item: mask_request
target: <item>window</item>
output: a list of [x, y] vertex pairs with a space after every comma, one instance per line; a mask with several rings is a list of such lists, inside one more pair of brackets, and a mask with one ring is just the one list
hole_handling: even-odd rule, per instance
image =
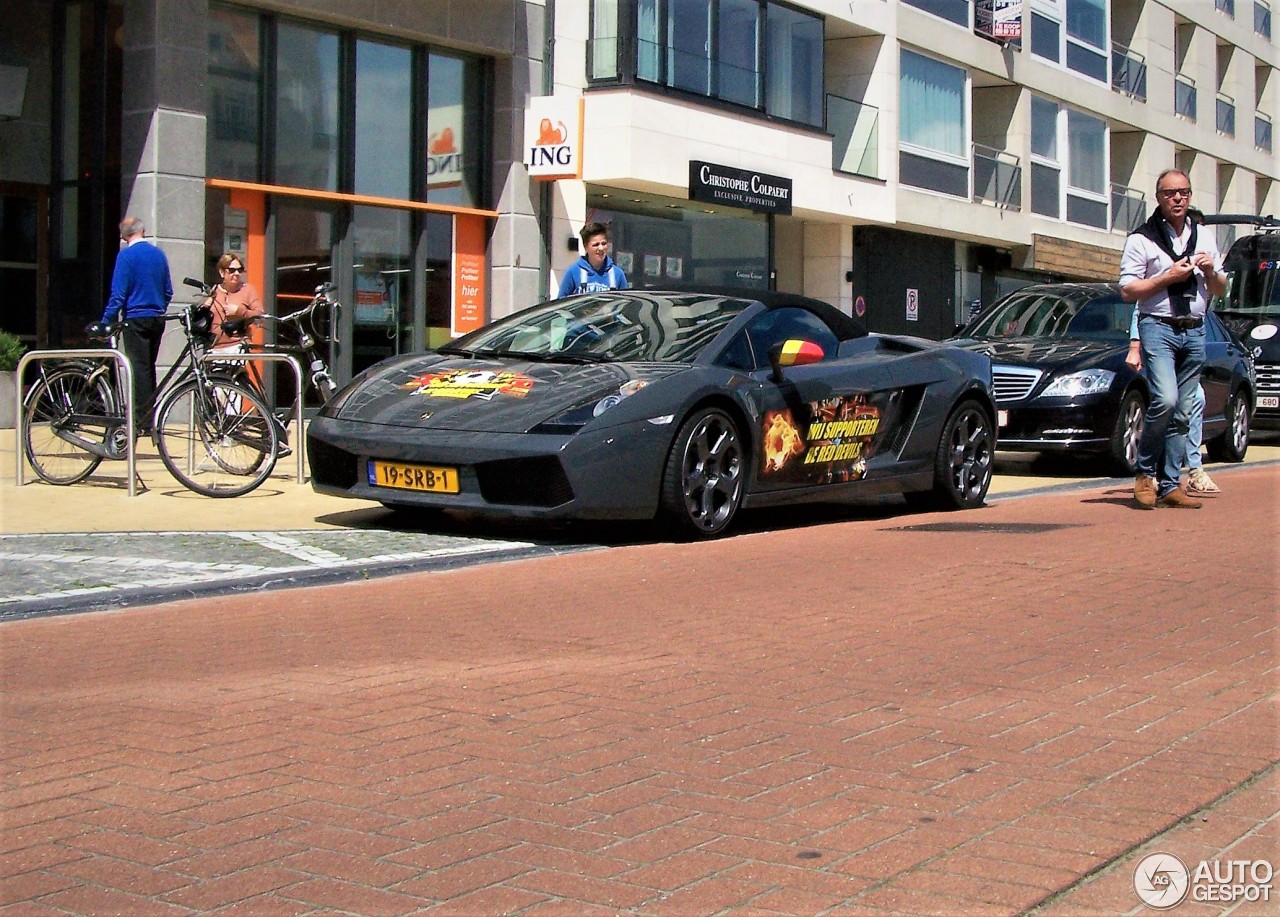
[[815, 125], [823, 123], [823, 25], [821, 20], [777, 5], [769, 5], [767, 15], [767, 111], [787, 119]]
[[966, 197], [969, 193], [967, 98], [967, 71], [904, 49], [900, 59], [900, 180], [906, 184]]
[[338, 190], [339, 137], [338, 132], [339, 89], [338, 58], [339, 42], [337, 34], [293, 23], [280, 23], [277, 33], [275, 115], [275, 181], [283, 185], [324, 190]]
[[356, 44], [355, 157], [354, 191], [359, 194], [406, 199], [411, 196], [412, 88], [412, 55], [409, 49], [360, 39]]
[[1031, 102], [1031, 212], [1057, 218], [1061, 216], [1061, 167], [1058, 150], [1058, 132], [1059, 108], [1054, 102], [1033, 96]]
[[207, 124], [208, 171], [212, 174], [228, 178], [254, 182], [259, 181], [259, 153], [261, 138], [261, 42], [258, 16], [234, 10], [214, 8], [209, 13], [208, 103]]
[[1064, 63], [1067, 68], [1101, 82], [1109, 82], [1109, 53], [1108, 0], [1032, 0], [1030, 49], [1034, 56], [1060, 64]]
[[481, 165], [485, 163], [483, 81], [482, 66], [477, 59], [434, 51], [428, 57], [427, 124], [427, 200], [433, 203], [478, 207], [483, 206]]
[[[823, 125], [823, 18], [764, 0], [635, 0], [633, 7], [613, 0], [595, 0], [592, 6], [589, 71], [591, 82], [651, 83], [753, 109], [770, 116], [816, 126]], [[627, 47], [634, 29], [634, 58], [613, 64], [609, 49]], [[634, 20], [619, 22], [615, 11], [634, 7]]]
[[970, 9], [971, 3], [967, 0], [904, 0], [907, 4], [947, 20], [966, 27], [970, 25]]
[[720, 363], [749, 371], [769, 368], [769, 349], [790, 339], [802, 339], [818, 344], [824, 352], [824, 359], [832, 359], [837, 355], [839, 340], [829, 326], [817, 316], [802, 308], [789, 306], [769, 310], [754, 318], [726, 349], [720, 359]]
[[721, 0], [717, 31], [720, 53], [716, 62], [718, 97], [755, 108], [760, 105], [760, 56], [761, 10], [757, 0]]
[[1107, 28], [1107, 13], [1106, 0], [1065, 0], [1067, 35], [1066, 60], [1068, 68], [1103, 82], [1108, 81]]
[[1067, 200], [1067, 221], [1100, 228], [1107, 228], [1108, 199], [1106, 195], [1108, 170], [1107, 159], [1107, 129], [1104, 121], [1074, 110], [1067, 110], [1068, 183]]
[[[488, 148], [487, 63], [483, 58], [320, 28], [310, 24], [213, 4], [209, 14], [208, 114], [206, 130], [207, 174], [211, 177], [471, 207], [484, 207], [486, 152]], [[262, 58], [264, 47], [275, 51]]]

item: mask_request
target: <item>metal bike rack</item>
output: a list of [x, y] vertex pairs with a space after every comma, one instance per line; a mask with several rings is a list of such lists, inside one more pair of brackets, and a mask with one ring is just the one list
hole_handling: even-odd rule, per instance
[[[130, 497], [137, 496], [136, 449], [134, 434], [134, 412], [132, 370], [127, 358], [121, 351], [108, 348], [93, 349], [66, 349], [35, 351], [28, 352], [20, 359], [16, 372], [16, 378], [20, 380], [27, 365], [31, 363], [49, 359], [108, 358], [114, 359], [122, 381], [119, 387], [125, 403], [125, 417], [126, 429], [131, 432], [126, 438], [126, 455], [128, 479], [128, 492]], [[15, 443], [16, 471], [15, 483], [19, 486], [25, 485], [25, 460], [26, 423], [21, 386], [19, 384], [16, 399], [16, 439]]]
[[207, 363], [237, 361], [246, 363], [252, 361], [280, 362], [289, 364], [293, 371], [295, 384], [295, 409], [294, 413], [295, 441], [294, 453], [297, 461], [296, 479], [299, 484], [305, 483], [305, 440], [303, 426], [303, 372], [299, 361], [290, 354], [261, 352], [263, 353], [206, 353], [201, 360]]

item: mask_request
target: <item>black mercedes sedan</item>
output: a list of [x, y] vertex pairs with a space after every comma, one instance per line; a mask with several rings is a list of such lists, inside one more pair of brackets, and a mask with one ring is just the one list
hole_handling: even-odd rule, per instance
[[[1145, 378], [1125, 365], [1134, 305], [1123, 300], [1117, 284], [1095, 283], [1030, 284], [984, 308], [948, 342], [991, 356], [998, 412], [998, 440], [1001, 451], [1056, 452], [1103, 457], [1115, 475], [1133, 475], [1149, 392]], [[1256, 381], [1251, 354], [1213, 311], [1206, 317], [1206, 364], [1201, 378], [1206, 398], [1203, 434], [1213, 460], [1241, 462], [1247, 449], [1256, 393]]]

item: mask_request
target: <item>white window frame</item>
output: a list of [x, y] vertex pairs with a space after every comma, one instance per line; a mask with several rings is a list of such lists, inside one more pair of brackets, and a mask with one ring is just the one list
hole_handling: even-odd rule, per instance
[[[1076, 76], [1101, 85], [1110, 85], [1111, 69], [1111, 25], [1110, 20], [1112, 0], [1103, 0], [1104, 8], [1104, 25], [1103, 46], [1098, 47], [1069, 36], [1066, 21], [1065, 0], [1031, 0], [1030, 7], [1032, 12], [1055, 22], [1058, 27], [1059, 48], [1057, 60], [1031, 55], [1039, 62], [1068, 71]], [[1068, 46], [1074, 46], [1101, 55], [1105, 62], [1107, 74], [1102, 80], [1068, 66], [1067, 61]]]
[[[900, 149], [914, 155], [972, 169], [972, 110], [971, 106], [972, 76], [969, 70], [950, 61], [935, 57], [904, 45], [900, 48], [899, 63], [899, 128], [898, 132]], [[902, 87], [903, 71], [902, 63], [903, 57], [907, 53], [936, 62], [963, 74], [962, 110], [961, 115], [963, 119], [962, 156], [912, 143], [903, 138], [901, 124]]]

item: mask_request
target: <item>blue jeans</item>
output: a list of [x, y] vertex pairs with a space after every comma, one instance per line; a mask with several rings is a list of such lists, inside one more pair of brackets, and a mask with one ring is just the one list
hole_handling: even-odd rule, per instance
[[1157, 496], [1163, 496], [1180, 486], [1182, 463], [1186, 455], [1187, 439], [1205, 355], [1205, 327], [1183, 330], [1174, 328], [1153, 318], [1140, 317], [1139, 334], [1143, 364], [1150, 389], [1151, 399], [1145, 415], [1145, 427], [1138, 448], [1137, 472], [1157, 479]]
[[1202, 385], [1197, 385], [1189, 417], [1189, 425], [1185, 440], [1186, 466], [1189, 470], [1194, 470], [1203, 466], [1203, 458], [1201, 449], [1203, 444], [1203, 418], [1205, 406], [1205, 397]]

